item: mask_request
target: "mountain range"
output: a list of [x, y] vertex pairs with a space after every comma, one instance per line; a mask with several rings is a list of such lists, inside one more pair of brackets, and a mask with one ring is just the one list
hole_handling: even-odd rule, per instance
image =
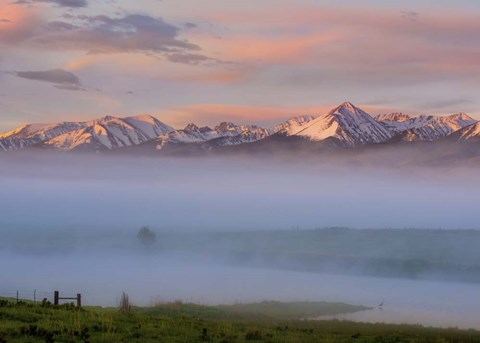
[[176, 129], [149, 115], [120, 118], [109, 116], [94, 120], [82, 122], [65, 122], [50, 124], [28, 124], [0, 135], [0, 151], [13, 151], [29, 149], [40, 149], [58, 151], [89, 151], [94, 152], [119, 151], [140, 151], [154, 153], [164, 152], [211, 151], [222, 147], [245, 146], [254, 142], [259, 150], [272, 142], [282, 141], [287, 147], [290, 142], [300, 142], [304, 145], [319, 145], [330, 148], [354, 148], [384, 144], [407, 144], [415, 142], [480, 143], [480, 123], [463, 112], [446, 116], [421, 115], [416, 117], [400, 113], [383, 114], [374, 117], [349, 102], [345, 102], [327, 113], [316, 116], [306, 115], [296, 117], [270, 128], [264, 128], [254, 125], [237, 125], [227, 122], [223, 122], [213, 128], [207, 127], [200, 127], [192, 123], [181, 129]]

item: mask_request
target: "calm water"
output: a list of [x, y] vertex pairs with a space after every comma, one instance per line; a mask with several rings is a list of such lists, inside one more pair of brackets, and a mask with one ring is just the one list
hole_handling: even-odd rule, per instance
[[438, 282], [366, 277], [358, 277], [260, 269], [226, 267], [215, 263], [204, 263], [160, 257], [133, 257], [106, 255], [33, 256], [0, 254], [0, 270], [10, 270], [0, 279], [0, 292], [19, 289], [23, 292], [30, 292], [34, 289], [47, 293], [56, 289], [68, 293], [82, 292], [85, 304], [116, 305], [123, 290], [127, 292], [135, 304], [148, 305], [160, 301], [180, 300], [211, 304], [272, 300], [287, 301], [334, 301], [375, 307], [384, 299], [384, 307], [346, 315], [342, 315], [334, 318], [372, 322], [407, 323], [451, 327], [480, 328], [480, 285], [449, 282]]

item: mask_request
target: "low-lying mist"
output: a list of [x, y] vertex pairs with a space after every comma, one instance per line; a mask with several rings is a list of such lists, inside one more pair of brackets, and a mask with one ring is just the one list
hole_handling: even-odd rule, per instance
[[[480, 269], [476, 245], [480, 240], [480, 233], [456, 229], [478, 229], [478, 202], [480, 195], [475, 187], [476, 171], [474, 167], [416, 165], [390, 157], [370, 159], [363, 152], [358, 156], [304, 155], [291, 158], [262, 156], [200, 157], [180, 158], [61, 154], [39, 154], [21, 153], [0, 155], [0, 268], [5, 272], [0, 281], [0, 293], [15, 290], [82, 292], [86, 304], [115, 305], [122, 291], [127, 291], [134, 302], [143, 305], [178, 299], [206, 303], [226, 303], [268, 300], [322, 300], [374, 306], [383, 299], [397, 314], [417, 310], [419, 322], [443, 325], [476, 326], [466, 319], [479, 314], [477, 303], [469, 298], [480, 291]], [[157, 234], [153, 245], [140, 244], [136, 234], [144, 224]], [[434, 313], [446, 313], [436, 322]], [[452, 301], [439, 302], [438, 298], [448, 298]], [[415, 227], [420, 230], [398, 230]]]
[[343, 163], [329, 158], [291, 159], [287, 160], [252, 158], [139, 158], [69, 155], [23, 155], [2, 156], [0, 175], [0, 222], [4, 230], [12, 226], [33, 227], [37, 230], [59, 229], [132, 230], [143, 224], [162, 230], [237, 230], [307, 228], [338, 226], [378, 228], [390, 227], [463, 228], [478, 228], [477, 203], [480, 196], [475, 190], [476, 170], [426, 167], [395, 167]]

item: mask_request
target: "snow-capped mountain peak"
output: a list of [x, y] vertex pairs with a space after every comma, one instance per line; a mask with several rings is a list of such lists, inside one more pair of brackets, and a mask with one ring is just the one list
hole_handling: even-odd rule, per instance
[[451, 136], [450, 141], [475, 142], [480, 140], [480, 123], [463, 112], [445, 116], [421, 115], [416, 117], [401, 113], [392, 113], [379, 115], [373, 118], [366, 112], [350, 102], [344, 102], [327, 113], [319, 116], [305, 115], [292, 118], [269, 129], [253, 125], [239, 125], [225, 121], [212, 128], [206, 126], [200, 127], [191, 122], [183, 129], [176, 130], [152, 116], [145, 114], [123, 118], [110, 115], [84, 122], [66, 122], [47, 124], [27, 124], [0, 135], [0, 150], [17, 150], [33, 146], [59, 150], [85, 150], [89, 151], [108, 150], [138, 145], [148, 142], [160, 149], [169, 144], [191, 145], [195, 144], [204, 149], [209, 150], [216, 146], [237, 145], [258, 141], [275, 134], [275, 143], [284, 136], [294, 136], [317, 142], [323, 142], [335, 146], [353, 147], [365, 144], [390, 143], [401, 141], [434, 141], [447, 136]]
[[354, 116], [360, 116], [366, 114], [366, 112], [365, 112], [348, 101], [346, 101], [330, 111], [329, 114], [331, 115], [338, 114]]
[[404, 117], [400, 117], [394, 114], [376, 116], [376, 120], [386, 127], [386, 128], [395, 133], [404, 141], [432, 141], [449, 135], [456, 131], [473, 124], [477, 121], [475, 120], [464, 113], [452, 114], [454, 115], [444, 116], [422, 115], [415, 117], [408, 118]]
[[217, 131], [217, 132], [224, 133], [230, 131], [236, 131], [238, 128], [238, 126], [230, 122], [222, 122], [213, 129]]
[[345, 102], [328, 113], [317, 118], [311, 121], [300, 130], [292, 135], [301, 136], [313, 141], [326, 141], [336, 145], [352, 147], [362, 144], [373, 143], [380, 143], [385, 141], [392, 137], [392, 133], [382, 125], [376, 121], [367, 113], [349, 102]]
[[194, 123], [190, 123], [186, 125], [186, 126], [183, 130], [183, 131], [188, 132], [194, 132], [199, 131], [200, 128], [196, 125]]
[[312, 115], [303, 115], [301, 116], [294, 117], [273, 127], [269, 131], [271, 134], [276, 133], [280, 133], [288, 135], [292, 135], [300, 130], [304, 126], [309, 122], [315, 119], [316, 117]]
[[134, 117], [120, 118], [112, 116], [105, 116], [94, 120], [83, 122], [66, 122], [54, 124], [34, 124], [26, 125], [1, 135], [0, 138], [4, 150], [13, 150], [25, 148], [40, 144], [45, 147], [54, 149], [67, 150], [74, 150], [78, 148], [87, 149], [90, 147], [95, 150], [102, 149], [110, 149], [132, 145], [136, 145], [165, 134], [174, 130], [169, 126], [164, 124], [153, 117], [144, 115]]
[[467, 126], [451, 135], [455, 141], [465, 143], [480, 143], [480, 122], [475, 122], [477, 123]]
[[108, 116], [105, 116], [97, 120], [97, 121], [101, 122], [105, 122], [114, 120], [118, 120], [119, 119], [115, 117], [110, 115], [106, 115]]
[[449, 116], [450, 118], [458, 120], [464, 120], [468, 121], [475, 120], [464, 112], [458, 112], [460, 113], [453, 114]]
[[170, 132], [174, 131], [174, 128], [163, 123], [153, 116], [144, 114], [145, 115], [139, 115], [137, 116], [124, 118], [123, 120], [144, 133], [149, 139], [152, 139], [161, 136]]
[[382, 114], [375, 116], [375, 120], [382, 122], [394, 122], [401, 123], [409, 121], [409, 120], [413, 118], [409, 115], [398, 112], [393, 112], [395, 113]]
[[2, 146], [4, 150], [14, 150], [23, 149], [66, 133], [86, 127], [87, 125], [81, 122], [61, 122], [63, 123], [49, 124], [28, 124], [0, 135], [0, 141], [2, 141]]
[[465, 113], [461, 112], [462, 113], [458, 113], [447, 116], [446, 119], [448, 122], [453, 123], [460, 126], [460, 128], [471, 125], [477, 122], [476, 120], [469, 116]]
[[202, 144], [206, 143], [209, 146], [213, 146], [236, 145], [251, 142], [265, 138], [269, 135], [268, 130], [252, 125], [239, 125], [229, 122], [223, 122], [213, 128], [205, 127], [199, 128], [198, 126], [192, 123], [188, 124], [183, 130], [175, 130], [157, 139], [156, 148], [159, 150], [163, 149], [166, 145], [178, 143], [185, 144]]

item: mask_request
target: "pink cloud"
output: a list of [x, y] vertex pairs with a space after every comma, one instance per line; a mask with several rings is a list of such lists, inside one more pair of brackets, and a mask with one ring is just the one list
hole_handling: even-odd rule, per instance
[[386, 67], [395, 70], [398, 66], [409, 67], [417, 73], [419, 68], [425, 68], [425, 73], [446, 73], [450, 74], [470, 72], [480, 67], [480, 21], [477, 15], [465, 12], [451, 13], [417, 13], [414, 20], [405, 20], [405, 16], [402, 12], [361, 8], [330, 7], [314, 5], [306, 5], [277, 8], [259, 11], [253, 17], [250, 12], [221, 12], [205, 14], [205, 19], [219, 25], [226, 25], [230, 27], [217, 47], [220, 55], [240, 61], [255, 61], [266, 65], [281, 63], [290, 63], [303, 64], [308, 63], [329, 65], [333, 68], [354, 67], [360, 72], [368, 67]]
[[323, 46], [328, 46], [344, 38], [341, 33], [327, 33], [323, 34], [311, 34], [299, 36], [293, 35], [282, 37], [273, 37], [273, 38], [249, 36], [233, 36], [219, 42], [215, 48], [223, 58], [236, 61], [243, 62], [278, 63], [297, 63], [298, 61], [307, 59], [312, 56], [313, 50]]
[[27, 9], [21, 6], [17, 6], [9, 1], [4, 0], [0, 0], [0, 17], [2, 21], [0, 24], [0, 43], [8, 44], [21, 42], [27, 40], [33, 36], [40, 20], [40, 14], [39, 10]]

